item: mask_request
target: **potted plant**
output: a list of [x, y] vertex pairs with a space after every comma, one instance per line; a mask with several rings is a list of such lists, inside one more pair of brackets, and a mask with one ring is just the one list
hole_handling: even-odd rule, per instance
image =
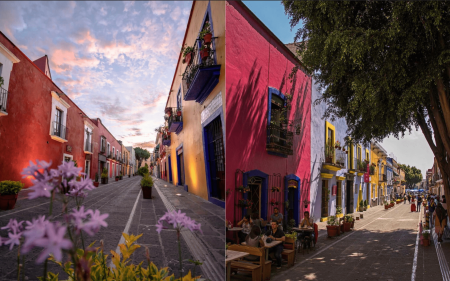
[[424, 230], [422, 232], [422, 238], [423, 236], [422, 240], [423, 246], [429, 246], [430, 244], [430, 240], [429, 238], [430, 234], [430, 230], [426, 228], [424, 228]]
[[341, 149], [341, 145], [339, 141], [336, 141], [335, 144], [335, 148], [337, 149]]
[[308, 206], [310, 202], [309, 200], [305, 199], [303, 201], [305, 208], [308, 208]]
[[194, 52], [194, 48], [190, 46], [188, 46], [183, 48], [182, 47], [183, 57], [183, 63], [185, 63], [187, 62], [189, 66], [192, 62], [192, 60]]
[[200, 53], [201, 59], [204, 61], [208, 58], [210, 53], [210, 49], [207, 45], [203, 45], [201, 48]]
[[95, 181], [93, 183], [95, 187], [98, 187], [99, 185], [99, 180], [98, 182], [99, 177], [97, 172], [95, 175]]
[[362, 212], [364, 211], [364, 202], [362, 199], [359, 204], [359, 211]]
[[367, 200], [364, 200], [364, 211], [368, 210], [367, 209]]
[[349, 232], [352, 227], [353, 229], [354, 223], [354, 219], [352, 215], [348, 214], [346, 215], [345, 215], [343, 224], [344, 228], [344, 232]]
[[106, 168], [104, 168], [101, 175], [101, 183], [103, 184], [107, 184], [108, 182], [108, 172]]
[[3, 210], [10, 210], [14, 208], [17, 201], [19, 191], [25, 186], [19, 181], [9, 181], [7, 180], [5, 181], [0, 182], [0, 209]]
[[119, 181], [120, 177], [121, 176], [117, 175], [115, 177], [115, 181]]
[[204, 44], [207, 45], [211, 44], [212, 34], [210, 30], [210, 25], [208, 21], [206, 21], [203, 29], [200, 33], [200, 39], [202, 39]]
[[120, 172], [119, 179], [122, 180], [123, 176], [122, 172]]
[[152, 192], [153, 182], [152, 178], [149, 174], [145, 174], [140, 183], [143, 194], [143, 198], [146, 199], [152, 199]]
[[337, 216], [331, 216], [327, 218], [327, 231], [328, 237], [334, 237], [338, 235], [339, 231], [339, 223], [336, 217]]

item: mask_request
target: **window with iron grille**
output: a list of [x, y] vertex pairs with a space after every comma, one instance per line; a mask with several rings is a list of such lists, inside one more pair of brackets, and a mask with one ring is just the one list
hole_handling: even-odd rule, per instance
[[221, 200], [225, 200], [225, 156], [224, 151], [223, 132], [222, 123], [219, 115], [209, 124], [205, 128], [207, 139], [207, 155], [208, 163], [210, 174], [210, 181], [211, 189], [210, 191], [211, 197]]

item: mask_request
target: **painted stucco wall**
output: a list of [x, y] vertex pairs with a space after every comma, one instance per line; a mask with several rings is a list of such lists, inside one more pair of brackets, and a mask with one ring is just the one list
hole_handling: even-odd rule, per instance
[[[20, 172], [29, 165], [29, 160], [38, 160], [52, 161], [52, 168], [56, 168], [63, 160], [63, 153], [70, 154], [80, 167], [84, 167], [85, 155], [83, 148], [84, 120], [80, 114], [81, 110], [66, 96], [62, 94], [62, 98], [70, 105], [67, 115], [67, 143], [58, 142], [50, 137], [49, 130], [52, 108], [52, 99], [51, 90], [61, 94], [63, 92], [17, 48], [7, 38], [0, 34], [0, 42], [10, 50], [21, 62], [14, 64], [10, 75], [9, 88], [8, 115], [0, 117], [0, 180], [12, 180], [24, 182], [27, 188], [31, 185], [30, 179], [22, 179]], [[68, 146], [72, 146], [72, 152], [67, 151]]]
[[3, 77], [4, 83], [1, 87], [4, 89], [8, 90], [9, 84], [10, 76], [13, 66], [13, 62], [0, 51], [0, 76]]
[[[226, 219], [234, 222], [235, 210], [235, 192], [236, 184], [235, 175], [237, 169], [247, 171], [258, 170], [268, 175], [279, 174], [283, 177], [282, 183], [284, 187], [284, 176], [293, 174], [299, 177], [301, 182], [299, 216], [303, 218], [303, 200], [309, 197], [310, 163], [311, 153], [310, 139], [311, 103], [311, 78], [305, 75], [302, 71], [298, 71], [292, 83], [288, 77], [292, 69], [297, 63], [292, 53], [284, 48], [239, 2], [226, 2], [227, 61], [226, 70], [227, 76], [226, 103], [227, 115], [226, 140], [228, 149], [226, 155], [227, 162], [226, 173], [226, 181], [228, 194], [226, 204]], [[301, 125], [301, 135], [294, 134], [293, 156], [283, 157], [268, 154], [266, 150], [267, 138], [269, 87], [275, 88], [283, 93], [293, 94], [292, 106], [288, 118], [297, 120]], [[260, 214], [263, 218], [273, 213], [273, 207], [269, 205], [267, 214]], [[284, 204], [280, 204], [280, 212], [284, 213]]]
[[[120, 152], [120, 147], [121, 147], [118, 142], [114, 137], [107, 129], [103, 124], [100, 119], [97, 118], [95, 123], [96, 125], [96, 130], [95, 138], [93, 138], [94, 148], [95, 161], [97, 166], [98, 166], [98, 154], [100, 150], [101, 141], [100, 139], [102, 135], [106, 137], [106, 143], [110, 142], [110, 148], [111, 152], [114, 146], [116, 150], [118, 147]], [[113, 164], [117, 166], [117, 161], [107, 158], [107, 162], [109, 166], [108, 171], [109, 169], [109, 177], [112, 178], [114, 177], [113, 172], [113, 167], [112, 169]], [[109, 151], [106, 151], [105, 156], [108, 156]], [[108, 149], [106, 144], [106, 150]]]
[[[219, 81], [202, 105], [194, 101], [186, 101], [182, 98], [183, 129], [179, 135], [171, 132], [171, 145], [167, 151], [166, 157], [159, 162], [163, 164], [161, 171], [164, 173], [169, 154], [171, 159], [172, 182], [176, 185], [179, 181], [178, 176], [177, 157], [177, 148], [182, 146], [183, 150], [185, 177], [185, 183], [188, 187], [188, 191], [208, 200], [207, 182], [205, 168], [204, 151], [202, 135], [203, 135], [203, 128], [201, 122], [201, 114], [218, 94], [221, 93], [221, 104], [225, 104], [225, 4], [220, 1], [196, 1], [194, 5], [191, 18], [188, 29], [186, 31], [186, 39], [185, 44], [188, 46], [193, 46], [199, 34], [208, 5], [211, 5], [211, 15], [214, 37], [218, 37], [215, 41], [217, 64], [221, 64], [221, 69]], [[167, 107], [177, 107], [177, 94], [182, 84], [182, 75], [188, 65], [181, 63], [182, 57], [180, 53], [180, 60], [177, 66], [172, 89], [167, 103]], [[225, 110], [223, 110], [223, 116], [225, 116]], [[163, 111], [160, 115], [164, 115]], [[225, 128], [225, 124], [221, 125]], [[167, 178], [169, 177], [167, 170]], [[183, 98], [185, 93], [182, 93]]]

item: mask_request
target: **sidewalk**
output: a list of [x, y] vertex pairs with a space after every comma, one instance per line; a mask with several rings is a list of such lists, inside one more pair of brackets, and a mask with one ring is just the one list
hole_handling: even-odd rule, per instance
[[193, 271], [194, 266], [188, 263], [187, 259], [200, 260], [204, 264], [196, 269], [196, 274], [213, 281], [225, 280], [225, 210], [199, 197], [187, 192], [181, 187], [175, 186], [160, 179], [154, 178], [153, 200], [139, 198], [135, 214], [129, 232], [136, 234], [144, 234], [138, 241], [142, 247], [136, 251], [133, 258], [136, 263], [143, 260], [145, 246], [149, 248], [152, 261], [158, 266], [170, 267], [170, 272], [178, 276], [178, 268], [179, 264], [176, 231], [172, 229], [165, 229], [158, 235], [155, 226], [159, 218], [169, 210], [180, 210], [187, 215], [201, 224], [202, 234], [197, 232], [193, 233], [188, 230], [182, 231], [182, 246], [184, 275], [190, 270]]

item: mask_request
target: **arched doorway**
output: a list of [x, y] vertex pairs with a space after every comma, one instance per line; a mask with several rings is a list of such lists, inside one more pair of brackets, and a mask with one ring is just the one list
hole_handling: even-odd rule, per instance
[[268, 175], [258, 170], [254, 170], [244, 173], [243, 181], [243, 185], [250, 188], [250, 192], [244, 194], [244, 199], [251, 200], [253, 206], [249, 209], [244, 209], [243, 212], [245, 214], [249, 214], [253, 212], [258, 212], [261, 218], [267, 221], [268, 199]]
[[301, 185], [300, 182], [300, 178], [293, 174], [292, 174], [285, 177], [285, 211], [286, 223], [289, 223], [291, 219], [295, 220], [295, 224], [298, 225], [300, 222], [300, 189]]

